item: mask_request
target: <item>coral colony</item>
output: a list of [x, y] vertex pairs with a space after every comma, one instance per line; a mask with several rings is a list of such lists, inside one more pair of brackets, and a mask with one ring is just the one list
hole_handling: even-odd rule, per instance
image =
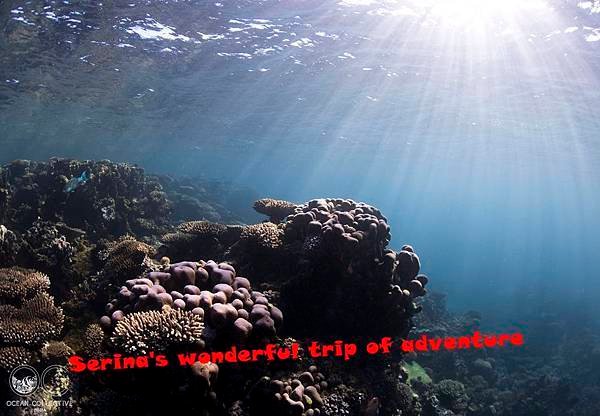
[[[467, 328], [448, 317], [440, 297], [426, 297], [429, 278], [420, 272], [420, 260], [412, 246], [404, 245], [397, 251], [388, 247], [392, 234], [386, 218], [376, 207], [349, 199], [325, 198], [299, 203], [264, 198], [254, 202], [254, 209], [267, 218], [262, 222], [251, 224], [218, 205], [218, 195], [189, 190], [198, 189], [169, 178], [146, 175], [142, 169], [125, 164], [59, 159], [44, 162], [16, 161], [0, 168], [0, 368], [6, 373], [21, 363], [41, 367], [56, 363], [70, 366], [68, 398], [72, 398], [73, 414], [117, 415], [160, 414], [158, 402], [199, 415], [450, 415], [485, 407], [485, 403], [470, 402], [465, 385], [449, 378], [440, 378], [414, 361], [418, 345], [447, 347], [448, 336], [470, 336], [474, 346], [480, 336], [476, 323]], [[476, 367], [465, 370], [489, 384], [497, 378], [492, 359], [480, 359]], [[44, 389], [33, 395], [50, 415], [52, 400]], [[496, 338], [499, 344], [522, 345], [517, 333]], [[438, 322], [448, 323], [442, 334], [434, 329]], [[405, 347], [412, 338], [414, 348]]]

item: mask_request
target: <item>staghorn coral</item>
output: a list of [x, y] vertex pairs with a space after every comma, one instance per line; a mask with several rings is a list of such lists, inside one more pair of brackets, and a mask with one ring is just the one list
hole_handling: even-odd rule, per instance
[[14, 267], [10, 268], [0, 268], [0, 298], [6, 302], [20, 301], [30, 297], [37, 293], [41, 293], [48, 290], [50, 286], [50, 281], [47, 275], [33, 270]]
[[126, 316], [116, 324], [112, 335], [111, 341], [117, 350], [132, 354], [146, 354], [152, 351], [164, 351], [171, 347], [184, 345], [191, 346], [203, 346], [202, 333], [204, 327], [202, 317], [196, 314], [178, 309], [174, 309], [165, 305], [161, 311], [152, 311], [136, 312]]
[[253, 206], [254, 210], [269, 217], [269, 220], [274, 223], [278, 223], [286, 217], [294, 212], [296, 205], [290, 202], [284, 200], [280, 200], [268, 198], [264, 198], [256, 201]]
[[0, 305], [0, 342], [4, 344], [23, 345], [21, 346], [32, 347], [37, 346], [49, 339], [56, 336], [61, 332], [64, 321], [64, 316], [62, 310], [54, 305], [53, 297], [45, 293], [39, 293], [31, 299], [24, 301], [20, 307], [16, 307], [11, 305]]

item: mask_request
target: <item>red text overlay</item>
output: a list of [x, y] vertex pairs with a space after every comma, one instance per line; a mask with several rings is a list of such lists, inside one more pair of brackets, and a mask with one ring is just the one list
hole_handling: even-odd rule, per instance
[[[523, 334], [519, 333], [484, 335], [477, 331], [470, 335], [454, 337], [431, 337], [427, 335], [423, 335], [416, 339], [393, 340], [390, 336], [372, 341], [360, 346], [356, 343], [339, 340], [329, 343], [322, 343], [315, 341], [301, 343], [295, 342], [288, 345], [267, 344], [263, 348], [245, 349], [234, 346], [224, 351], [204, 351], [180, 353], [176, 355], [176, 364], [180, 366], [190, 366], [197, 362], [204, 363], [212, 362], [217, 364], [228, 363], [240, 363], [264, 361], [269, 362], [275, 361], [298, 360], [303, 355], [316, 359], [323, 358], [338, 358], [346, 361], [350, 360], [362, 351], [368, 355], [387, 354], [399, 350], [406, 353], [417, 352], [427, 352], [445, 350], [491, 348], [509, 346], [522, 346], [524, 342]], [[72, 372], [118, 370], [157, 367], [165, 367], [171, 364], [170, 359], [165, 355], [152, 352], [146, 355], [138, 356], [124, 356], [120, 354], [115, 354], [111, 357], [86, 359], [76, 355], [69, 357], [69, 367]]]

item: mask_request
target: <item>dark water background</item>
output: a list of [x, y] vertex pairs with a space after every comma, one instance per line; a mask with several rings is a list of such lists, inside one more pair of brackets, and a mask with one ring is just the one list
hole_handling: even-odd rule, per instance
[[449, 305], [456, 310], [476, 309], [504, 320], [542, 318], [556, 314], [593, 318], [598, 312], [600, 253], [600, 4], [596, 2], [481, 1], [455, 0], [446, 2], [374, 0], [324, 1], [4, 1], [0, 4], [0, 160], [45, 159], [55, 156], [134, 162], [152, 172], [223, 179], [254, 188], [262, 195], [302, 202], [313, 197], [340, 196], [366, 201], [380, 208], [391, 221], [394, 248], [410, 242], [421, 256], [424, 271], [432, 277], [432, 288], [448, 293]]

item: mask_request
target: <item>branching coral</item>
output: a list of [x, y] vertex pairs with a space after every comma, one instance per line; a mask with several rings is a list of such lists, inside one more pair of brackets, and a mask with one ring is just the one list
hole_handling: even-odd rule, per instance
[[102, 354], [104, 344], [105, 336], [104, 332], [100, 326], [100, 325], [93, 323], [88, 326], [84, 334], [83, 341], [84, 341], [83, 350], [86, 355], [90, 357], [94, 357], [99, 356]]
[[202, 333], [204, 326], [202, 317], [194, 313], [166, 306], [160, 311], [148, 311], [132, 313], [117, 322], [111, 340], [117, 350], [132, 354], [146, 354], [152, 351], [164, 351], [168, 348], [176, 346], [203, 346]]
[[6, 302], [15, 301], [20, 301], [31, 296], [48, 290], [50, 286], [50, 281], [47, 275], [32, 270], [13, 267], [14, 268], [0, 268], [0, 298]]
[[61, 309], [55, 306], [52, 297], [45, 293], [39, 293], [31, 299], [24, 302], [19, 308], [11, 305], [0, 305], [0, 341], [4, 344], [22, 345], [28, 347], [33, 347], [41, 344], [47, 340], [58, 335], [62, 331], [62, 327], [64, 322], [64, 316]]
[[31, 363], [33, 359], [34, 355], [32, 351], [24, 347], [18, 346], [10, 346], [6, 347], [0, 347], [0, 369], [11, 369], [16, 367], [20, 365]]
[[64, 316], [61, 308], [55, 306], [53, 298], [46, 293], [50, 283], [48, 277], [44, 274], [31, 270], [19, 268], [5, 268], [0, 270], [0, 346], [1, 350], [0, 367], [6, 369], [9, 364], [17, 362], [21, 363], [28, 362], [39, 353], [43, 345], [59, 335], [63, 328]]

